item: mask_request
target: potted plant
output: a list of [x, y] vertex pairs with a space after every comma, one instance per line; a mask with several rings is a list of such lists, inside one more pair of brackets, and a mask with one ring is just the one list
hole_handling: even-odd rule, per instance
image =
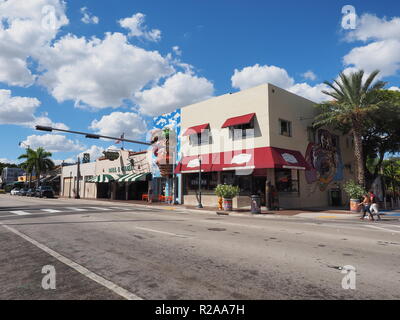
[[349, 195], [350, 199], [350, 211], [359, 213], [361, 209], [359, 205], [360, 203], [360, 199], [365, 193], [366, 195], [366, 191], [363, 187], [352, 180], [349, 180], [344, 186], [344, 191]]
[[227, 211], [231, 211], [233, 210], [232, 203], [233, 198], [234, 198], [239, 194], [240, 190], [241, 189], [237, 186], [229, 185], [225, 184], [221, 185], [221, 184], [216, 187], [215, 193], [216, 192], [217, 197], [222, 197], [224, 201], [224, 210]]

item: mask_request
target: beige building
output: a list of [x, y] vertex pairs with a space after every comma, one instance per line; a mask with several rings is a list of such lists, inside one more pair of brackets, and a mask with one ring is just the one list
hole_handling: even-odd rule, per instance
[[354, 160], [351, 138], [329, 129], [313, 129], [312, 125], [316, 112], [315, 103], [270, 84], [265, 84], [233, 94], [227, 94], [185, 107], [181, 109], [181, 145], [182, 159], [176, 172], [183, 174], [183, 198], [185, 204], [194, 205], [198, 204], [198, 176], [201, 160], [202, 184], [202, 205], [207, 206], [217, 206], [217, 199], [213, 192], [217, 184], [224, 183], [239, 185], [241, 189], [241, 195], [234, 200], [234, 206], [241, 208], [250, 206], [250, 195], [258, 193], [261, 197], [263, 204], [266, 204], [265, 186], [268, 180], [278, 190], [280, 208], [292, 208], [336, 206], [344, 204], [347, 200], [342, 188], [345, 181], [353, 177]]
[[[80, 198], [94, 199], [98, 198], [120, 200], [138, 200], [142, 199], [142, 195], [147, 193], [148, 183], [150, 176], [150, 169], [146, 150], [143, 152], [132, 152], [125, 150], [119, 150], [112, 153], [117, 153], [116, 159], [112, 160], [102, 157], [93, 162], [89, 163], [80, 164], [79, 169], [79, 194]], [[75, 198], [78, 191], [77, 179], [78, 165], [70, 165], [62, 167], [61, 186], [61, 196], [71, 198]]]

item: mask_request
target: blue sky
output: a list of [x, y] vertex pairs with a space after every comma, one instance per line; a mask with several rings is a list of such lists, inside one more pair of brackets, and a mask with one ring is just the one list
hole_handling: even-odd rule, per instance
[[[334, 79], [341, 70], [352, 68], [364, 68], [367, 72], [377, 68], [382, 69], [382, 79], [395, 89], [400, 87], [400, 3], [391, 0], [371, 1], [241, 1], [235, 0], [173, 1], [131, 1], [115, 0], [111, 3], [104, 1], [88, 1], [32, 0], [28, 2], [20, 0], [0, 0], [0, 127], [1, 140], [0, 159], [13, 161], [24, 151], [17, 144], [22, 141], [34, 147], [42, 146], [52, 151], [54, 160], [74, 160], [79, 153], [89, 150], [93, 158], [113, 142], [90, 140], [72, 135], [40, 133], [32, 128], [36, 123], [115, 136], [125, 132], [126, 136], [135, 139], [145, 139], [145, 133], [154, 116], [209, 97], [248, 88], [263, 82], [271, 82], [288, 90], [316, 101], [322, 100], [323, 81]], [[344, 31], [341, 26], [343, 5], [352, 4], [357, 12], [357, 29]], [[52, 10], [54, 10], [57, 23], [51, 26]], [[141, 146], [132, 146], [136, 151]]]

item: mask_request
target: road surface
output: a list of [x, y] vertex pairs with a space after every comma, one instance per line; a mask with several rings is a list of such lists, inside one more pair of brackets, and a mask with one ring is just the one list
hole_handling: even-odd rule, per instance
[[[290, 217], [245, 217], [219, 216], [215, 214], [190, 212], [182, 208], [167, 207], [161, 210], [123, 203], [68, 199], [43, 199], [4, 195], [0, 195], [0, 299], [246, 299], [400, 299], [400, 217], [386, 217], [384, 222], [375, 223], [354, 219], [309, 219]], [[42, 289], [43, 276], [42, 267], [54, 266], [56, 289]], [[342, 280], [346, 275], [341, 268], [349, 265], [355, 268], [356, 289], [343, 289]]]

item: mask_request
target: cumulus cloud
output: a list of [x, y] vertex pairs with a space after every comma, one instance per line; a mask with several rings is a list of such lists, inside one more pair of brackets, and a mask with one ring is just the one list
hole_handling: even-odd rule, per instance
[[355, 41], [357, 40], [362, 41], [376, 40], [395, 39], [400, 39], [400, 17], [393, 17], [390, 21], [385, 17], [381, 19], [375, 15], [366, 13], [357, 19], [357, 28], [351, 31], [346, 34], [346, 41]]
[[17, 164], [17, 160], [10, 160], [6, 158], [0, 158], [0, 163], [13, 164]]
[[173, 46], [172, 48], [174, 53], [178, 56], [181, 56], [182, 55], [182, 51], [179, 46]]
[[156, 115], [170, 112], [179, 107], [195, 103], [209, 98], [213, 95], [214, 89], [213, 84], [205, 78], [185, 73], [179, 72], [165, 80], [163, 85], [153, 87], [153, 88], [136, 93], [134, 99], [137, 104], [140, 105], [140, 111], [145, 114], [150, 115]]
[[32, 148], [35, 149], [39, 147], [42, 147], [51, 152], [66, 152], [81, 151], [86, 148], [82, 145], [81, 145], [79, 141], [75, 141], [68, 139], [64, 135], [50, 134], [43, 135], [32, 135], [27, 137], [23, 144], [28, 145]]
[[313, 71], [310, 70], [302, 74], [302, 77], [307, 80], [315, 81], [317, 78], [317, 77]]
[[14, 96], [12, 96], [12, 92], [9, 90], [0, 89], [0, 124], [5, 124], [20, 125], [33, 128], [37, 125], [49, 126], [62, 129], [69, 129], [66, 125], [62, 123], [55, 123], [50, 119], [46, 113], [40, 116], [35, 116], [34, 114], [41, 103], [37, 98]]
[[28, 57], [33, 57], [38, 58], [42, 47], [48, 45], [56, 36], [61, 27], [69, 23], [65, 13], [65, 2], [57, 0], [32, 0], [28, 1], [12, 0], [0, 1], [0, 81], [13, 86], [28, 86], [33, 84], [36, 77], [32, 73], [27, 62]]
[[95, 120], [91, 122], [90, 129], [101, 135], [115, 137], [120, 137], [124, 132], [125, 138], [136, 139], [143, 137], [147, 129], [146, 125], [143, 119], [137, 114], [129, 112], [115, 112], [104, 116], [99, 120]]
[[123, 103], [124, 99], [128, 99], [136, 92], [140, 90], [146, 85], [172, 73], [174, 69], [169, 65], [168, 61], [155, 51], [147, 51], [128, 43], [126, 36], [120, 33], [107, 33], [103, 40], [94, 37], [89, 40], [83, 37], [79, 38], [72, 35], [67, 35], [56, 42], [40, 60], [42, 69], [47, 70], [40, 78], [40, 83], [47, 87], [58, 102], [73, 100], [77, 106], [82, 105], [87, 105], [95, 108], [118, 107]]
[[231, 78], [232, 84], [233, 87], [238, 89], [243, 90], [259, 85], [263, 83], [270, 83], [282, 88], [287, 88], [294, 85], [294, 79], [290, 77], [285, 69], [274, 66], [269, 66], [267, 65], [261, 66], [257, 63], [256, 65], [243, 68], [242, 70], [235, 69], [234, 74]]
[[90, 155], [90, 161], [94, 161], [102, 156], [103, 156], [103, 151], [106, 150], [102, 147], [96, 146], [97, 145], [92, 145], [90, 148], [82, 152], [78, 155], [81, 159], [82, 160], [84, 154], [87, 153]]
[[351, 66], [358, 69], [362, 69], [367, 72], [371, 72], [376, 69], [381, 71], [379, 78], [396, 75], [400, 69], [400, 17], [393, 17], [390, 21], [386, 18], [380, 18], [374, 15], [368, 14], [364, 14], [359, 19], [358, 27], [353, 31], [349, 32], [345, 37], [347, 41], [361, 41], [370, 43], [363, 46], [353, 48], [348, 54], [344, 56], [343, 61], [346, 66]]
[[99, 19], [98, 17], [93, 15], [88, 11], [87, 7], [82, 7], [80, 10], [80, 11], [82, 15], [81, 21], [86, 24], [97, 24], [99, 23]]
[[390, 87], [388, 90], [397, 91], [399, 91], [400, 93], [400, 88], [395, 86]]
[[298, 95], [315, 102], [319, 102], [327, 100], [327, 96], [320, 91], [328, 89], [326, 85], [322, 83], [312, 86], [306, 83], [295, 83], [294, 79], [289, 76], [288, 72], [284, 69], [279, 67], [266, 65], [262, 66], [256, 64], [256, 65], [243, 68], [242, 70], [235, 69], [234, 74], [231, 79], [233, 87], [242, 90], [266, 83], [270, 83]]
[[34, 113], [36, 109], [40, 104], [39, 100], [35, 98], [23, 97], [15, 96], [13, 97], [10, 90], [0, 90], [0, 124], [17, 124], [26, 123], [34, 121]]
[[157, 29], [148, 30], [147, 26], [144, 24], [145, 20], [145, 15], [142, 13], [137, 13], [130, 17], [119, 20], [119, 24], [124, 28], [129, 30], [129, 37], [135, 37], [142, 38], [147, 40], [156, 42], [161, 39], [161, 31]]

